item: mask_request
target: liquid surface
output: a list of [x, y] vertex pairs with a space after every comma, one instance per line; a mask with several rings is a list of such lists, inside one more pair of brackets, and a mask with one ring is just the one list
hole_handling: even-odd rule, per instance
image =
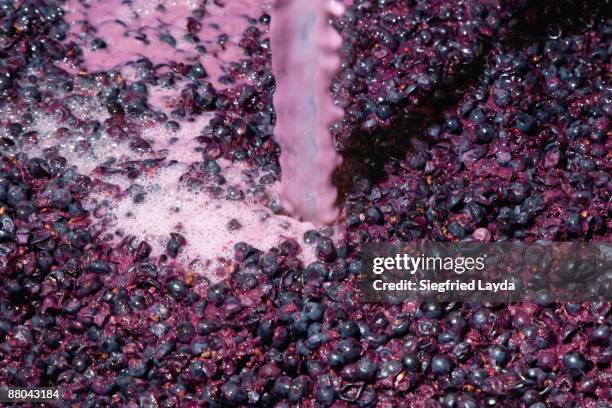
[[[158, 64], [168, 64], [180, 62], [193, 64], [198, 62], [205, 66], [212, 78], [218, 78], [222, 72], [222, 67], [231, 61], [237, 61], [241, 56], [241, 50], [237, 47], [239, 36], [253, 19], [258, 17], [267, 6], [265, 1], [257, 0], [235, 0], [224, 2], [209, 2], [203, 10], [197, 0], [164, 0], [158, 1], [136, 0], [127, 2], [122, 0], [69, 0], [65, 8], [66, 14], [65, 21], [71, 25], [70, 36], [78, 42], [89, 44], [97, 38], [105, 42], [102, 48], [84, 47], [83, 59], [84, 63], [81, 67], [91, 72], [119, 68], [125, 70], [127, 62], [146, 57]], [[201, 20], [196, 18], [205, 15]]]

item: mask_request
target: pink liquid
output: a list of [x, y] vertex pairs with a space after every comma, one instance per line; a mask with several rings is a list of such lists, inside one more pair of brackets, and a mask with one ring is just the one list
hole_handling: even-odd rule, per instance
[[[248, 193], [262, 173], [225, 160], [218, 160], [228, 186], [236, 186], [246, 193], [242, 201], [227, 200], [224, 194], [213, 196], [206, 189], [195, 191], [186, 187], [181, 178], [190, 166], [203, 160], [196, 139], [212, 116], [208, 114], [197, 115], [190, 121], [178, 119], [180, 129], [172, 133], [162, 125], [141, 124], [132, 135], [145, 141], [151, 147], [147, 152], [130, 149], [129, 140], [116, 139], [104, 129], [97, 135], [90, 137], [75, 132], [58, 140], [55, 131], [64, 124], [49, 115], [39, 114], [31, 128], [39, 133], [38, 143], [28, 148], [30, 156], [41, 155], [44, 148], [55, 146], [80, 173], [90, 176], [98, 184], [85, 205], [92, 213], [91, 222], [117, 243], [129, 235], [147, 241], [152, 247], [154, 256], [164, 252], [170, 233], [180, 233], [188, 241], [178, 257], [196, 272], [206, 275], [213, 281], [223, 278], [219, 261], [231, 258], [234, 243], [247, 242], [265, 251], [287, 239], [301, 240], [305, 231], [316, 228], [315, 224], [332, 223], [339, 213], [335, 207], [336, 191], [331, 182], [331, 173], [341, 163], [327, 128], [332, 121], [341, 117], [342, 111], [333, 105], [328, 88], [332, 76], [339, 66], [336, 50], [340, 45], [340, 37], [328, 24], [329, 16], [343, 12], [342, 8], [329, 1], [300, 0], [287, 6], [276, 4], [272, 26], [273, 60], [278, 87], [274, 100], [278, 114], [276, 137], [281, 146], [282, 182], [266, 186], [265, 192]], [[207, 49], [207, 54], [198, 53], [194, 44], [184, 40], [187, 22], [201, 3], [194, 0], [169, 0], [152, 3], [146, 0], [69, 0], [66, 5], [66, 21], [71, 25], [70, 36], [83, 50], [83, 60], [72, 69], [73, 73], [118, 70], [128, 83], [136, 79], [135, 70], [130, 63], [146, 56], [160, 71], [175, 63], [202, 63], [216, 87], [223, 87], [215, 80], [224, 73], [226, 64], [244, 57], [238, 43], [244, 30], [251, 24], [247, 18], [257, 18], [270, 7], [266, 0], [231, 0], [223, 7], [213, 2], [206, 2], [198, 36]], [[121, 173], [99, 171], [108, 162], [121, 163], [166, 157], [160, 168], [131, 180]], [[148, 101], [154, 108], [166, 111], [180, 95], [182, 82], [165, 89], [159, 85], [148, 85]], [[94, 96], [69, 107], [79, 120], [97, 120], [103, 124], [110, 115]], [[265, 205], [279, 190], [286, 209], [303, 220], [273, 214]], [[314, 246], [304, 246], [299, 256], [306, 265], [315, 260]], [[129, 194], [136, 186], [146, 193], [143, 201], [134, 202]], [[107, 47], [94, 50], [90, 47], [94, 38], [102, 39]], [[170, 34], [176, 41], [175, 47], [161, 40], [160, 33]], [[226, 46], [219, 46], [216, 41], [220, 34], [228, 34]], [[238, 224], [239, 228], [227, 228], [230, 223]], [[13, 121], [11, 112], [1, 112]], [[303, 27], [305, 36], [299, 36]]]
[[[328, 87], [340, 64], [337, 51], [341, 43], [340, 35], [329, 25], [329, 17], [343, 13], [344, 7], [336, 0], [273, 0], [271, 30], [272, 61], [276, 84], [274, 103], [277, 114], [275, 137], [281, 148], [280, 162], [282, 171], [282, 178], [278, 191], [284, 208], [299, 219], [325, 224], [333, 223], [339, 214], [336, 207], [337, 191], [331, 181], [333, 171], [341, 164], [341, 158], [336, 152], [328, 125], [342, 117], [343, 111], [334, 105]], [[80, 68], [90, 72], [119, 68], [125, 77], [132, 77], [126, 63], [145, 56], [155, 64], [188, 63], [202, 63], [216, 87], [224, 87], [215, 80], [222, 75], [224, 63], [241, 59], [241, 51], [237, 45], [240, 35], [248, 24], [247, 16], [256, 16], [271, 5], [268, 0], [235, 0], [224, 2], [222, 7], [213, 1], [205, 4], [204, 15], [196, 35], [208, 52], [199, 54], [195, 44], [184, 39], [188, 21], [198, 12], [199, 2], [195, 0], [164, 0], [157, 2], [135, 0], [127, 3], [121, 0], [69, 0], [66, 6], [66, 20], [71, 26], [71, 36], [82, 44], [84, 62]], [[156, 107], [163, 108], [165, 96], [156, 92], [150, 95], [150, 103]], [[106, 48], [92, 50], [89, 45], [94, 38], [105, 40]], [[219, 46], [215, 41], [221, 33], [229, 36], [226, 46]], [[160, 39], [162, 34], [171, 36], [177, 43], [173, 46]]]
[[329, 129], [330, 124], [343, 116], [343, 110], [333, 104], [328, 85], [341, 64], [338, 52], [342, 39], [329, 23], [330, 16], [343, 14], [344, 8], [339, 2], [331, 0], [274, 0], [272, 9], [271, 32], [272, 62], [276, 85], [274, 103], [277, 115], [275, 137], [281, 148], [280, 160], [282, 179], [279, 188], [280, 199], [285, 209], [295, 216], [305, 220], [326, 224], [334, 223], [339, 213], [336, 205], [337, 191], [332, 182], [332, 173], [341, 163], [341, 157], [336, 151]]
[[[124, 67], [127, 62], [146, 57], [156, 64], [166, 64], [182, 62], [189, 64], [202, 63], [206, 68], [215, 86], [220, 86], [216, 79], [223, 74], [222, 67], [225, 63], [239, 60], [243, 55], [237, 45], [241, 34], [248, 25], [248, 17], [258, 17], [266, 6], [266, 2], [261, 0], [235, 0], [220, 2], [205, 2], [204, 17], [199, 23], [199, 28], [195, 34], [201, 40], [196, 43], [185, 40], [186, 29], [189, 19], [196, 15], [202, 2], [197, 0], [133, 0], [129, 2], [122, 0], [69, 0], [65, 7], [66, 12], [65, 21], [71, 25], [71, 38], [82, 43], [84, 65], [80, 67], [92, 72]], [[89, 44], [95, 37], [106, 41], [106, 48], [92, 50]], [[161, 39], [161, 35], [169, 35], [177, 42], [174, 46]], [[227, 42], [222, 46], [217, 43], [217, 38], [222, 34], [229, 36]], [[198, 44], [206, 48], [205, 54], [197, 51]]]

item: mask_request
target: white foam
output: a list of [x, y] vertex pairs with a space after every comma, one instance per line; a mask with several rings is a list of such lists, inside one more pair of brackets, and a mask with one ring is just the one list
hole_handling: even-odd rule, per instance
[[[36, 131], [38, 135], [36, 144], [22, 146], [30, 156], [41, 156], [44, 149], [53, 147], [57, 148], [60, 154], [67, 159], [69, 165], [74, 166], [80, 174], [90, 175], [101, 164], [110, 159], [124, 160], [137, 159], [144, 159], [143, 154], [135, 152], [129, 148], [128, 142], [119, 141], [111, 137], [102, 129], [93, 134], [85, 134], [72, 130], [68, 131], [66, 136], [60, 137], [56, 134], [57, 130], [65, 125], [52, 116], [38, 112], [34, 115], [35, 121], [26, 129]], [[109, 114], [90, 108], [82, 107], [72, 111], [77, 117], [92, 120], [97, 120], [101, 123], [107, 118]]]
[[[180, 176], [185, 172], [187, 164], [174, 164], [152, 175], [143, 175], [134, 182], [143, 186], [146, 192], [145, 200], [137, 205], [129, 196], [111, 203], [112, 224], [110, 228], [123, 234], [141, 237], [153, 247], [153, 255], [158, 255], [163, 252], [172, 232], [178, 232], [186, 238], [187, 242], [179, 259], [190, 264], [197, 261], [202, 271], [212, 280], [218, 279], [216, 268], [220, 259], [232, 259], [234, 243], [247, 242], [264, 251], [278, 245], [286, 238], [300, 239], [306, 230], [314, 228], [312, 224], [298, 222], [288, 217], [275, 215], [262, 204], [248, 196], [242, 201], [232, 201], [225, 199], [217, 199], [203, 191], [197, 192], [191, 191], [179, 183]], [[315, 259], [311, 247], [299, 256], [307, 264]], [[237, 221], [241, 227], [230, 232], [228, 225], [231, 220]], [[225, 168], [235, 172], [238, 166], [223, 163]], [[98, 196], [99, 202], [106, 197]]]
[[210, 116], [202, 115], [192, 122], [186, 121], [181, 121], [179, 129], [174, 132], [169, 130], [161, 124], [149, 127], [142, 131], [141, 137], [151, 144], [155, 151], [165, 150], [167, 154], [165, 157], [167, 162], [176, 161], [186, 163], [191, 163], [202, 160], [202, 155], [193, 149], [199, 146], [195, 139], [199, 136], [203, 128], [210, 120]]

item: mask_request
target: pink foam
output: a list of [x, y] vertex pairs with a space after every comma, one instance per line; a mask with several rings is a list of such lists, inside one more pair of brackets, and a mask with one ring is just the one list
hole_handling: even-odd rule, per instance
[[332, 173], [341, 163], [341, 157], [336, 151], [332, 135], [329, 130], [330, 124], [342, 117], [343, 111], [334, 104], [329, 89], [332, 77], [341, 66], [338, 51], [342, 41], [340, 36], [329, 23], [331, 16], [343, 14], [344, 8], [339, 2], [331, 0], [274, 0], [270, 30], [272, 53], [272, 64], [276, 82], [274, 101], [277, 117], [274, 134], [281, 148], [280, 161], [282, 176], [279, 191], [283, 207], [295, 216], [305, 220], [326, 224], [334, 223], [339, 213], [336, 205], [337, 191], [332, 182]]

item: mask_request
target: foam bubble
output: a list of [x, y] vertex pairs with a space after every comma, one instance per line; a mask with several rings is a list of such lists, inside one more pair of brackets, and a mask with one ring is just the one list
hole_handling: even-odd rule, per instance
[[[298, 239], [309, 229], [315, 228], [313, 224], [300, 222], [285, 216], [275, 215], [262, 204], [248, 195], [243, 201], [233, 201], [214, 198], [204, 191], [195, 192], [180, 184], [179, 179], [186, 169], [188, 165], [178, 163], [163, 169], [152, 175], [143, 175], [134, 182], [142, 186], [145, 192], [144, 201], [137, 203], [128, 195], [111, 203], [111, 212], [112, 222], [109, 228], [122, 235], [134, 235], [147, 241], [153, 248], [153, 256], [163, 253], [171, 232], [181, 233], [188, 241], [180, 256], [182, 261], [199, 265], [200, 272], [205, 273], [212, 281], [220, 278], [215, 271], [220, 259], [231, 259], [234, 245], [238, 242], [247, 242], [262, 250], [267, 250], [280, 244], [284, 239], [291, 238]], [[313, 248], [305, 248], [300, 257], [306, 264], [314, 260]], [[239, 166], [223, 162], [224, 172], [237, 172]], [[240, 226], [236, 230], [228, 227], [230, 222]], [[98, 196], [98, 200], [102, 201], [106, 197]]]

